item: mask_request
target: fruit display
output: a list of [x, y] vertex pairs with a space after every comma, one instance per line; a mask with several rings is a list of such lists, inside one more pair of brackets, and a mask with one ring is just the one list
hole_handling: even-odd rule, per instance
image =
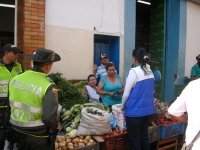
[[166, 115], [164, 115], [160, 118], [155, 121], [157, 124], [161, 125], [165, 125], [174, 124], [178, 122], [174, 119], [165, 114]]

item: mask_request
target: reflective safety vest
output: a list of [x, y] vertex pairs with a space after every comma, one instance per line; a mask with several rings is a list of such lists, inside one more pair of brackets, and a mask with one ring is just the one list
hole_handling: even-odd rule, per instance
[[[10, 72], [4, 65], [0, 63], [0, 99], [3, 98], [9, 97], [8, 96], [8, 85], [11, 79], [15, 77], [17, 75], [22, 72], [22, 68], [20, 64], [16, 62], [15, 61], [15, 65], [13, 67], [12, 71]], [[8, 106], [0, 106], [0, 108], [4, 108]]]
[[10, 122], [14, 125], [20, 127], [35, 127], [44, 125], [41, 119], [42, 117], [42, 100], [49, 86], [54, 83], [52, 82], [47, 78], [45, 73], [37, 72], [29, 70], [20, 75], [15, 77], [10, 81], [9, 86], [9, 100], [11, 108], [11, 115]]

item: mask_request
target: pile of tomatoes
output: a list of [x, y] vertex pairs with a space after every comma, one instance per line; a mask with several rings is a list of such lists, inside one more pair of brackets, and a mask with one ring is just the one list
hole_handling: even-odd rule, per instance
[[156, 120], [157, 124], [162, 125], [168, 125], [177, 123], [178, 122], [174, 119], [169, 117], [170, 116], [164, 115], [162, 117]]

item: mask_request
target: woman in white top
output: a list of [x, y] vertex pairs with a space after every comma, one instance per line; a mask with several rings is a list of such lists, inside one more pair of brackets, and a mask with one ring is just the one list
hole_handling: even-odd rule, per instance
[[100, 95], [96, 93], [97, 88], [96, 85], [97, 81], [95, 76], [91, 74], [92, 75], [89, 75], [87, 79], [88, 81], [88, 85], [86, 85], [87, 93], [88, 91], [89, 102], [94, 103], [101, 104], [100, 99], [101, 99]]

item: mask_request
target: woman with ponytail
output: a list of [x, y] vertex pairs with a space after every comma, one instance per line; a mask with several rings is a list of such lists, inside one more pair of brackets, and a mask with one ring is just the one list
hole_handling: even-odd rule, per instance
[[126, 118], [126, 122], [127, 126], [128, 134], [131, 144], [131, 150], [150, 150], [150, 148], [148, 136], [148, 127], [150, 119], [150, 114], [151, 116], [154, 112], [154, 76], [151, 70], [149, 65], [147, 63], [149, 62], [150, 56], [143, 47], [141, 47], [133, 50], [132, 55], [132, 60], [134, 67], [130, 69], [126, 82], [124, 91], [122, 99], [122, 108], [124, 111]]

